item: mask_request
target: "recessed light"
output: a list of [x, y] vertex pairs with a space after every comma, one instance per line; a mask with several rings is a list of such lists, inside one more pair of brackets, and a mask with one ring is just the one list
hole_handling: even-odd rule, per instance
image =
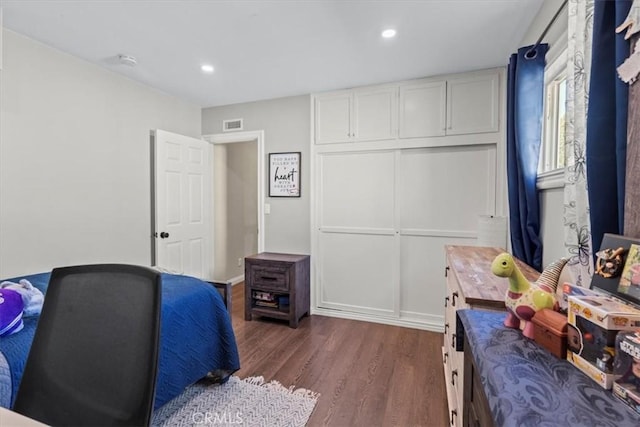
[[396, 33], [396, 30], [392, 29], [387, 29], [382, 32], [382, 37], [385, 38], [391, 38], [395, 37]]
[[214, 72], [214, 68], [212, 65], [204, 64], [206, 65], [202, 65], [201, 68], [202, 72], [205, 73], [210, 74]]

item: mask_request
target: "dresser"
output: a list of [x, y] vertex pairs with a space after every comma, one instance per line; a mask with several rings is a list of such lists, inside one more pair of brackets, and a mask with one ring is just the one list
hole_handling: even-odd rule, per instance
[[[468, 246], [445, 246], [446, 265], [445, 270], [446, 284], [444, 340], [442, 349], [450, 422], [450, 426], [462, 426], [465, 401], [463, 390], [465, 374], [461, 325], [456, 320], [456, 311], [462, 309], [479, 308], [497, 311], [505, 311], [504, 299], [508, 286], [508, 279], [494, 276], [491, 270], [491, 264], [495, 257], [505, 250], [500, 248]], [[518, 266], [528, 280], [535, 281], [540, 273], [517, 259]]]
[[297, 328], [300, 318], [309, 314], [310, 306], [310, 256], [304, 255], [265, 252], [245, 258], [245, 320], [250, 321], [255, 315], [288, 321], [290, 327]]

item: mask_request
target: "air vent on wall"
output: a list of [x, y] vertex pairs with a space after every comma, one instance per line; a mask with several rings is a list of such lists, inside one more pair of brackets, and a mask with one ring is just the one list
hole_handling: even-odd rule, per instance
[[223, 123], [223, 132], [234, 131], [238, 131], [243, 129], [243, 119], [233, 119], [229, 120], [224, 120]]

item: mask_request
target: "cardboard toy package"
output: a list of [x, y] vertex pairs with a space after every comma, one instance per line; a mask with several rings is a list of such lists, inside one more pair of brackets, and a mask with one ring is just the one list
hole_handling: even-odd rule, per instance
[[619, 333], [616, 339], [616, 358], [614, 366], [614, 373], [618, 376], [613, 385], [613, 394], [634, 410], [640, 414], [640, 331], [634, 332], [623, 332]]
[[567, 359], [605, 389], [610, 389], [615, 381], [619, 376], [614, 373], [613, 366], [615, 351], [616, 337], [619, 331], [633, 331], [640, 328], [640, 310], [611, 297], [602, 295], [600, 296], [569, 296], [567, 342]]

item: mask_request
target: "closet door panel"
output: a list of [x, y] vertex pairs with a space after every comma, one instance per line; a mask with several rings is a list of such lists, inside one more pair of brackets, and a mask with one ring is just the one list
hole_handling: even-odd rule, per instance
[[444, 279], [445, 255], [442, 249], [445, 245], [475, 245], [475, 238], [448, 236], [439, 237], [414, 234], [402, 234], [400, 246], [400, 318], [421, 322], [433, 325], [442, 325], [444, 321], [444, 308], [443, 304], [447, 288], [443, 286]]
[[496, 154], [494, 144], [481, 146], [467, 146], [402, 150], [398, 169], [399, 173], [398, 208], [399, 226], [401, 231], [420, 231], [427, 234], [441, 235], [453, 232], [476, 232], [478, 215], [495, 213], [495, 182]]
[[367, 153], [346, 153], [321, 155], [320, 171], [321, 201], [320, 222], [321, 228], [328, 227], [344, 229], [372, 230], [372, 229], [388, 231], [393, 229], [394, 202], [394, 154], [390, 152], [371, 152]]
[[321, 292], [319, 306], [329, 308], [359, 313], [382, 315], [392, 315], [394, 307], [394, 287], [393, 283], [394, 271], [393, 263], [389, 261], [394, 258], [394, 235], [361, 234], [324, 232], [320, 234], [320, 249]]

